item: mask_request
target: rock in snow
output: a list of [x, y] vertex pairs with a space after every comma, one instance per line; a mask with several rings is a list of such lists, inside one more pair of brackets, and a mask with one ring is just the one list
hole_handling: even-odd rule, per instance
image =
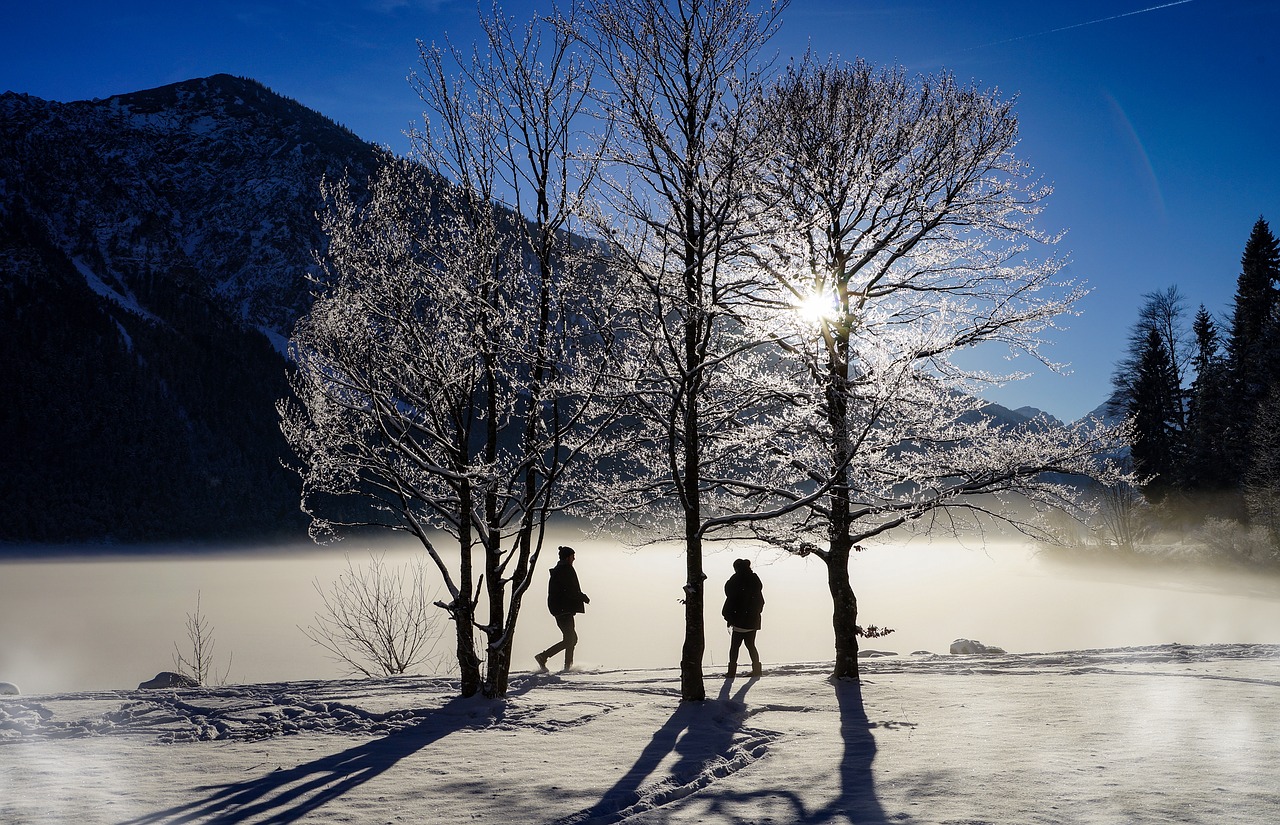
[[138, 689], [192, 688], [199, 687], [199, 683], [194, 679], [179, 673], [162, 671], [152, 679], [139, 684]]
[[20, 691], [16, 685], [12, 683], [0, 681], [0, 695], [20, 695]]
[[1007, 652], [1002, 648], [984, 645], [983, 643], [977, 641], [966, 639], [956, 639], [950, 646], [950, 653], [964, 655], [979, 655], [983, 654], [996, 655], [1003, 655]]

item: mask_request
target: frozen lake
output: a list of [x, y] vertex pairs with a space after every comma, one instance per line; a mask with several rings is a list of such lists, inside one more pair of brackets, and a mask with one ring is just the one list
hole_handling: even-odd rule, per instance
[[[235, 548], [216, 553], [106, 557], [35, 562], [0, 560], [0, 681], [15, 682], [26, 694], [135, 687], [159, 671], [171, 669], [175, 641], [186, 649], [185, 621], [200, 592], [202, 610], [214, 629], [216, 663], [221, 673], [232, 654], [228, 682], [243, 683], [340, 677], [347, 673], [301, 633], [321, 605], [312, 581], [328, 586], [345, 568], [344, 552], [363, 563], [372, 548], [385, 553], [387, 563], [400, 564], [415, 554], [412, 544], [350, 542], [334, 547]], [[918, 650], [945, 652], [952, 640], [963, 636], [1019, 653], [1157, 644], [1280, 643], [1280, 578], [1236, 571], [1127, 569], [1045, 563], [1027, 545], [916, 541], [902, 546], [885, 545], [858, 555], [853, 564], [862, 624], [888, 625], [897, 632], [864, 646], [906, 654]], [[632, 551], [616, 543], [565, 532], [555, 538], [578, 548], [577, 571], [592, 602], [579, 621], [578, 665], [622, 669], [677, 666], [683, 631], [683, 557], [671, 546]], [[708, 550], [707, 668], [723, 666], [729, 638], [719, 617], [721, 588], [737, 556], [750, 557], [764, 584], [767, 604], [758, 644], [765, 663], [831, 659], [830, 605], [823, 564], [730, 545]], [[559, 637], [545, 609], [545, 563], [523, 612], [516, 642], [516, 669], [532, 669], [532, 655]]]

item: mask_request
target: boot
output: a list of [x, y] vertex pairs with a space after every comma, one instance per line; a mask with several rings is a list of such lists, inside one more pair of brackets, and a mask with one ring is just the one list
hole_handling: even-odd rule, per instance
[[736, 663], [729, 663], [727, 671], [725, 677], [727, 679], [734, 679], [736, 676], [736, 671], [737, 667]]
[[761, 662], [757, 660], [752, 662], [751, 678], [756, 678], [762, 676], [762, 667]]

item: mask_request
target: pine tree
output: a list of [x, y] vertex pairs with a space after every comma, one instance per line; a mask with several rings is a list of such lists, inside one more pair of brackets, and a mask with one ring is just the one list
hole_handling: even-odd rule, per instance
[[1192, 364], [1197, 377], [1192, 387], [1216, 364], [1220, 362], [1221, 352], [1221, 342], [1217, 326], [1203, 304], [1200, 304], [1192, 328], [1195, 344], [1195, 352], [1192, 359]]
[[[1182, 390], [1188, 366], [1195, 356], [1193, 346], [1187, 339], [1184, 325], [1185, 299], [1175, 284], [1164, 290], [1147, 293], [1137, 319], [1130, 331], [1127, 355], [1117, 365], [1112, 377], [1113, 393], [1108, 402], [1111, 413], [1127, 414], [1133, 392], [1133, 385], [1137, 378], [1140, 360], [1146, 347], [1149, 334], [1153, 332], [1159, 337], [1169, 358], [1168, 366], [1175, 384]], [[1186, 394], [1180, 391], [1176, 405], [1176, 422], [1180, 430], [1186, 427]]]
[[1185, 440], [1186, 450], [1183, 466], [1183, 485], [1187, 490], [1203, 493], [1215, 493], [1232, 488], [1233, 481], [1221, 459], [1224, 433], [1228, 419], [1226, 387], [1226, 364], [1221, 347], [1221, 339], [1216, 325], [1206, 308], [1200, 305], [1193, 326], [1196, 349], [1191, 362], [1196, 376], [1191, 386], [1188, 410], [1188, 423]]
[[1151, 327], [1139, 357], [1127, 409], [1134, 423], [1134, 437], [1131, 452], [1135, 472], [1144, 480], [1143, 489], [1148, 498], [1157, 503], [1165, 499], [1177, 486], [1182, 448], [1179, 426], [1182, 390], [1177, 381], [1173, 361], [1158, 330]]
[[1243, 252], [1227, 346], [1227, 407], [1233, 413], [1223, 433], [1223, 449], [1221, 458], [1234, 486], [1241, 487], [1252, 461], [1253, 450], [1251, 440], [1259, 406], [1280, 370], [1277, 364], [1280, 359], [1275, 340], [1277, 297], [1277, 284], [1280, 280], [1280, 246], [1264, 218], [1258, 218]]
[[1139, 478], [1148, 479], [1141, 489], [1156, 504], [1184, 485], [1182, 461], [1186, 453], [1187, 413], [1188, 394], [1182, 381], [1197, 354], [1187, 337], [1184, 323], [1185, 299], [1175, 285], [1164, 290], [1147, 293], [1137, 319], [1130, 331], [1127, 354], [1117, 364], [1112, 378], [1113, 392], [1107, 404], [1111, 413], [1128, 417], [1134, 422], [1131, 449], [1132, 466]]

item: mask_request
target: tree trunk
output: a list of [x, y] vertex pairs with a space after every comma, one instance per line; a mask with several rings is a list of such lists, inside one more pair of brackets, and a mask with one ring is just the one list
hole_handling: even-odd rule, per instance
[[835, 654], [833, 675], [837, 678], [860, 679], [858, 664], [857, 601], [849, 577], [850, 547], [846, 546], [838, 550], [833, 548], [827, 559], [828, 584], [832, 599], [832, 623], [834, 634]]
[[[702, 543], [700, 532], [700, 496], [697, 454], [698, 446], [696, 426], [686, 418], [686, 427], [684, 495], [685, 499], [686, 582], [684, 586], [685, 622], [685, 635], [681, 659], [681, 697], [683, 701], [701, 701], [706, 698], [702, 668], [702, 662], [705, 649], [704, 607], [705, 595], [705, 574], [703, 570]], [[690, 417], [696, 419], [694, 400], [691, 396], [686, 403], [694, 411]]]
[[[456, 626], [457, 646], [456, 652], [460, 675], [460, 692], [463, 697], [470, 697], [480, 691], [482, 682], [481, 664], [475, 650], [475, 621], [474, 608], [476, 599], [473, 595], [473, 567], [470, 525], [464, 522], [459, 532], [460, 568], [458, 597], [450, 612]], [[459, 491], [461, 512], [470, 512], [472, 492], [469, 485], [464, 482]]]
[[511, 660], [511, 642], [513, 633], [508, 633], [505, 641], [495, 647], [489, 647], [487, 661], [488, 669], [483, 691], [485, 696], [491, 698], [504, 698], [508, 689]]
[[510, 648], [503, 640], [509, 619], [504, 606], [507, 586], [501, 575], [499, 564], [501, 559], [500, 534], [495, 530], [491, 535], [491, 546], [486, 548], [486, 588], [490, 604], [489, 619], [483, 632], [486, 649], [485, 664], [486, 675], [483, 690], [484, 695], [493, 698], [504, 697], [507, 688], [510, 664]]
[[[457, 656], [460, 673], [460, 694], [464, 697], [471, 697], [480, 691], [482, 683], [480, 661], [475, 652], [473, 614], [468, 601], [467, 607], [451, 611], [456, 625], [457, 639]], [[459, 598], [469, 599], [469, 593], [464, 592]]]
[[[687, 243], [685, 253], [685, 295], [690, 307], [684, 328], [684, 370], [685, 394], [681, 426], [683, 430], [683, 476], [681, 493], [685, 519], [687, 578], [684, 588], [685, 614], [685, 637], [681, 661], [681, 688], [683, 701], [702, 701], [706, 698], [702, 668], [705, 645], [704, 610], [705, 575], [703, 569], [701, 529], [701, 457], [699, 399], [703, 384], [702, 371], [705, 365], [700, 347], [704, 333], [704, 325], [711, 322], [700, 311], [702, 296], [699, 272], [703, 263], [694, 244]], [[692, 201], [686, 201], [686, 226], [693, 226], [694, 211]]]
[[[828, 366], [826, 394], [828, 403], [828, 420], [834, 436], [833, 466], [836, 481], [830, 495], [829, 546], [826, 558], [829, 590], [832, 598], [832, 619], [835, 648], [834, 677], [859, 679], [858, 665], [857, 602], [849, 578], [849, 563], [854, 544], [852, 539], [853, 521], [850, 498], [849, 468], [852, 455], [848, 382], [850, 350], [848, 326], [842, 326], [833, 336]], [[849, 297], [846, 284], [840, 283], [838, 294], [843, 317], [849, 316]]]
[[686, 539], [687, 581], [684, 588], [685, 616], [685, 636], [681, 660], [681, 701], [703, 701], [706, 697], [702, 667], [705, 648], [704, 607], [705, 595], [705, 576], [702, 563], [701, 542], [695, 527]]

